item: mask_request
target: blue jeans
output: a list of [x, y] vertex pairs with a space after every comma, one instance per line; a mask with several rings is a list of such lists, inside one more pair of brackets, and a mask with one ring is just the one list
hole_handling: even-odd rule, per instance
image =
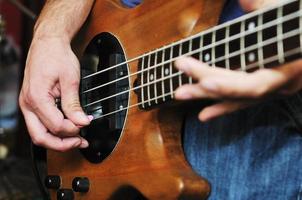
[[269, 102], [262, 105], [260, 105], [228, 115], [206, 123], [201, 123], [194, 113], [187, 117], [184, 136], [184, 148], [187, 158], [196, 172], [207, 179], [211, 184], [212, 191], [209, 199], [218, 200], [244, 200], [248, 199], [279, 200], [293, 199], [302, 200], [302, 134], [292, 124], [288, 116], [288, 111], [281, 106], [280, 102]]

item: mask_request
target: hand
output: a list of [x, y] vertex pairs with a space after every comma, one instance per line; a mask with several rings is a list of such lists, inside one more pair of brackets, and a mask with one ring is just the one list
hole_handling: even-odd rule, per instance
[[[81, 107], [79, 101], [79, 96], [78, 92], [79, 88], [80, 72], [79, 62], [71, 49], [69, 42], [59, 37], [51, 38], [39, 38], [33, 40], [27, 58], [23, 84], [19, 99], [19, 103], [25, 119], [29, 132], [34, 144], [59, 151], [65, 151], [72, 148], [84, 148], [88, 146], [88, 142], [79, 136], [80, 128], [89, 124], [92, 119], [92, 116], [86, 116]], [[61, 98], [62, 109], [64, 114], [55, 106], [55, 98]]]
[[199, 119], [202, 121], [206, 121], [217, 117], [246, 107], [252, 105], [273, 95], [287, 95], [292, 94], [298, 91], [302, 88], [302, 59], [271, 69], [264, 69], [251, 73], [246, 73], [237, 71], [233, 71], [220, 68], [212, 68], [205, 64], [192, 58], [181, 58], [176, 61], [175, 66], [189, 76], [198, 81], [198, 83], [190, 85], [184, 85], [178, 88], [175, 95], [176, 99], [182, 100], [197, 99], [214, 99], [221, 100], [220, 102], [204, 108], [199, 114]]
[[[292, 94], [302, 88], [302, 79], [299, 77], [302, 72], [302, 65], [301, 60], [273, 69], [266, 69], [249, 74], [240, 72], [231, 71], [220, 68], [212, 68], [192, 58], [180, 58], [175, 63], [177, 68], [198, 81], [198, 83], [191, 85], [186, 85], [179, 87], [176, 91], [176, 99], [180, 100], [209, 98], [214, 99], [221, 100], [220, 102], [205, 108], [199, 113], [199, 119], [202, 121], [206, 121], [231, 112], [241, 109], [259, 102], [275, 94], [279, 94], [283, 95], [288, 94]], [[278, 2], [274, 0], [239, 0], [241, 7], [248, 12], [276, 3]]]

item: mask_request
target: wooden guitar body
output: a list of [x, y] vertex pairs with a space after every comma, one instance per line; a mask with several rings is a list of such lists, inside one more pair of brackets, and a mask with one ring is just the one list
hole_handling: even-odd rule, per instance
[[[61, 188], [72, 188], [72, 182], [75, 177], [87, 177], [91, 183], [88, 193], [75, 193], [75, 199], [141, 199], [145, 198], [150, 199], [204, 199], [209, 195], [210, 189], [209, 184], [192, 170], [183, 153], [181, 136], [183, 117], [183, 112], [180, 107], [168, 106], [162, 106], [149, 110], [145, 110], [135, 107], [127, 110], [127, 114], [121, 135], [116, 146], [109, 156], [99, 163], [93, 163], [87, 160], [79, 150], [74, 150], [62, 153], [50, 151], [47, 152], [48, 175], [60, 175], [62, 182]], [[167, 1], [157, 0], [144, 0], [142, 4], [133, 9], [123, 7], [119, 0], [98, 0], [95, 4], [85, 26], [81, 32], [81, 41], [79, 49], [80, 58], [87, 46], [94, 37], [100, 33], [107, 32], [116, 37], [125, 52], [126, 61], [149, 51], [209, 28], [216, 24], [224, 2], [219, 0], [171, 0]], [[133, 61], [128, 66], [129, 73], [135, 73], [138, 69], [138, 61]], [[136, 93], [132, 91], [129, 94], [129, 104], [136, 104], [138, 100]], [[52, 199], [56, 199], [56, 190], [50, 190]], [[132, 76], [129, 80], [131, 87], [134, 83], [136, 76]]]

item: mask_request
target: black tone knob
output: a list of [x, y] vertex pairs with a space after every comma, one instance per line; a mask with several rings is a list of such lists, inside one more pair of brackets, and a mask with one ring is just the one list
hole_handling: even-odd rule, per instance
[[61, 185], [61, 180], [60, 176], [52, 175], [48, 175], [50, 176], [46, 176], [44, 183], [45, 183], [45, 187], [49, 189], [59, 189]]
[[89, 179], [85, 177], [77, 177], [73, 179], [72, 183], [72, 187], [75, 192], [78, 192], [85, 193], [89, 191], [89, 185], [90, 187]]
[[73, 190], [69, 189], [61, 189], [57, 191], [57, 200], [74, 200], [74, 195]]

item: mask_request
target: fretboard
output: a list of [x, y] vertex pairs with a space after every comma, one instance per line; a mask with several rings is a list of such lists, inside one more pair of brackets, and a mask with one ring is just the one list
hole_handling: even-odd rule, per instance
[[218, 67], [230, 70], [238, 70], [246, 72], [251, 72], [263, 68], [273, 67], [296, 59], [301, 57], [302, 50], [302, 0], [290, 0], [282, 3], [271, 8], [262, 9], [246, 15], [237, 19], [220, 25], [200, 33], [147, 53], [139, 60], [139, 74], [137, 80], [138, 88], [137, 92], [139, 99], [139, 104], [142, 109], [147, 109], [152, 107], [174, 99], [174, 92], [180, 86], [186, 84], [191, 84], [195, 81], [181, 72], [177, 71], [173, 66], [173, 62], [180, 56], [191, 56], [207, 64], [211, 67]]

